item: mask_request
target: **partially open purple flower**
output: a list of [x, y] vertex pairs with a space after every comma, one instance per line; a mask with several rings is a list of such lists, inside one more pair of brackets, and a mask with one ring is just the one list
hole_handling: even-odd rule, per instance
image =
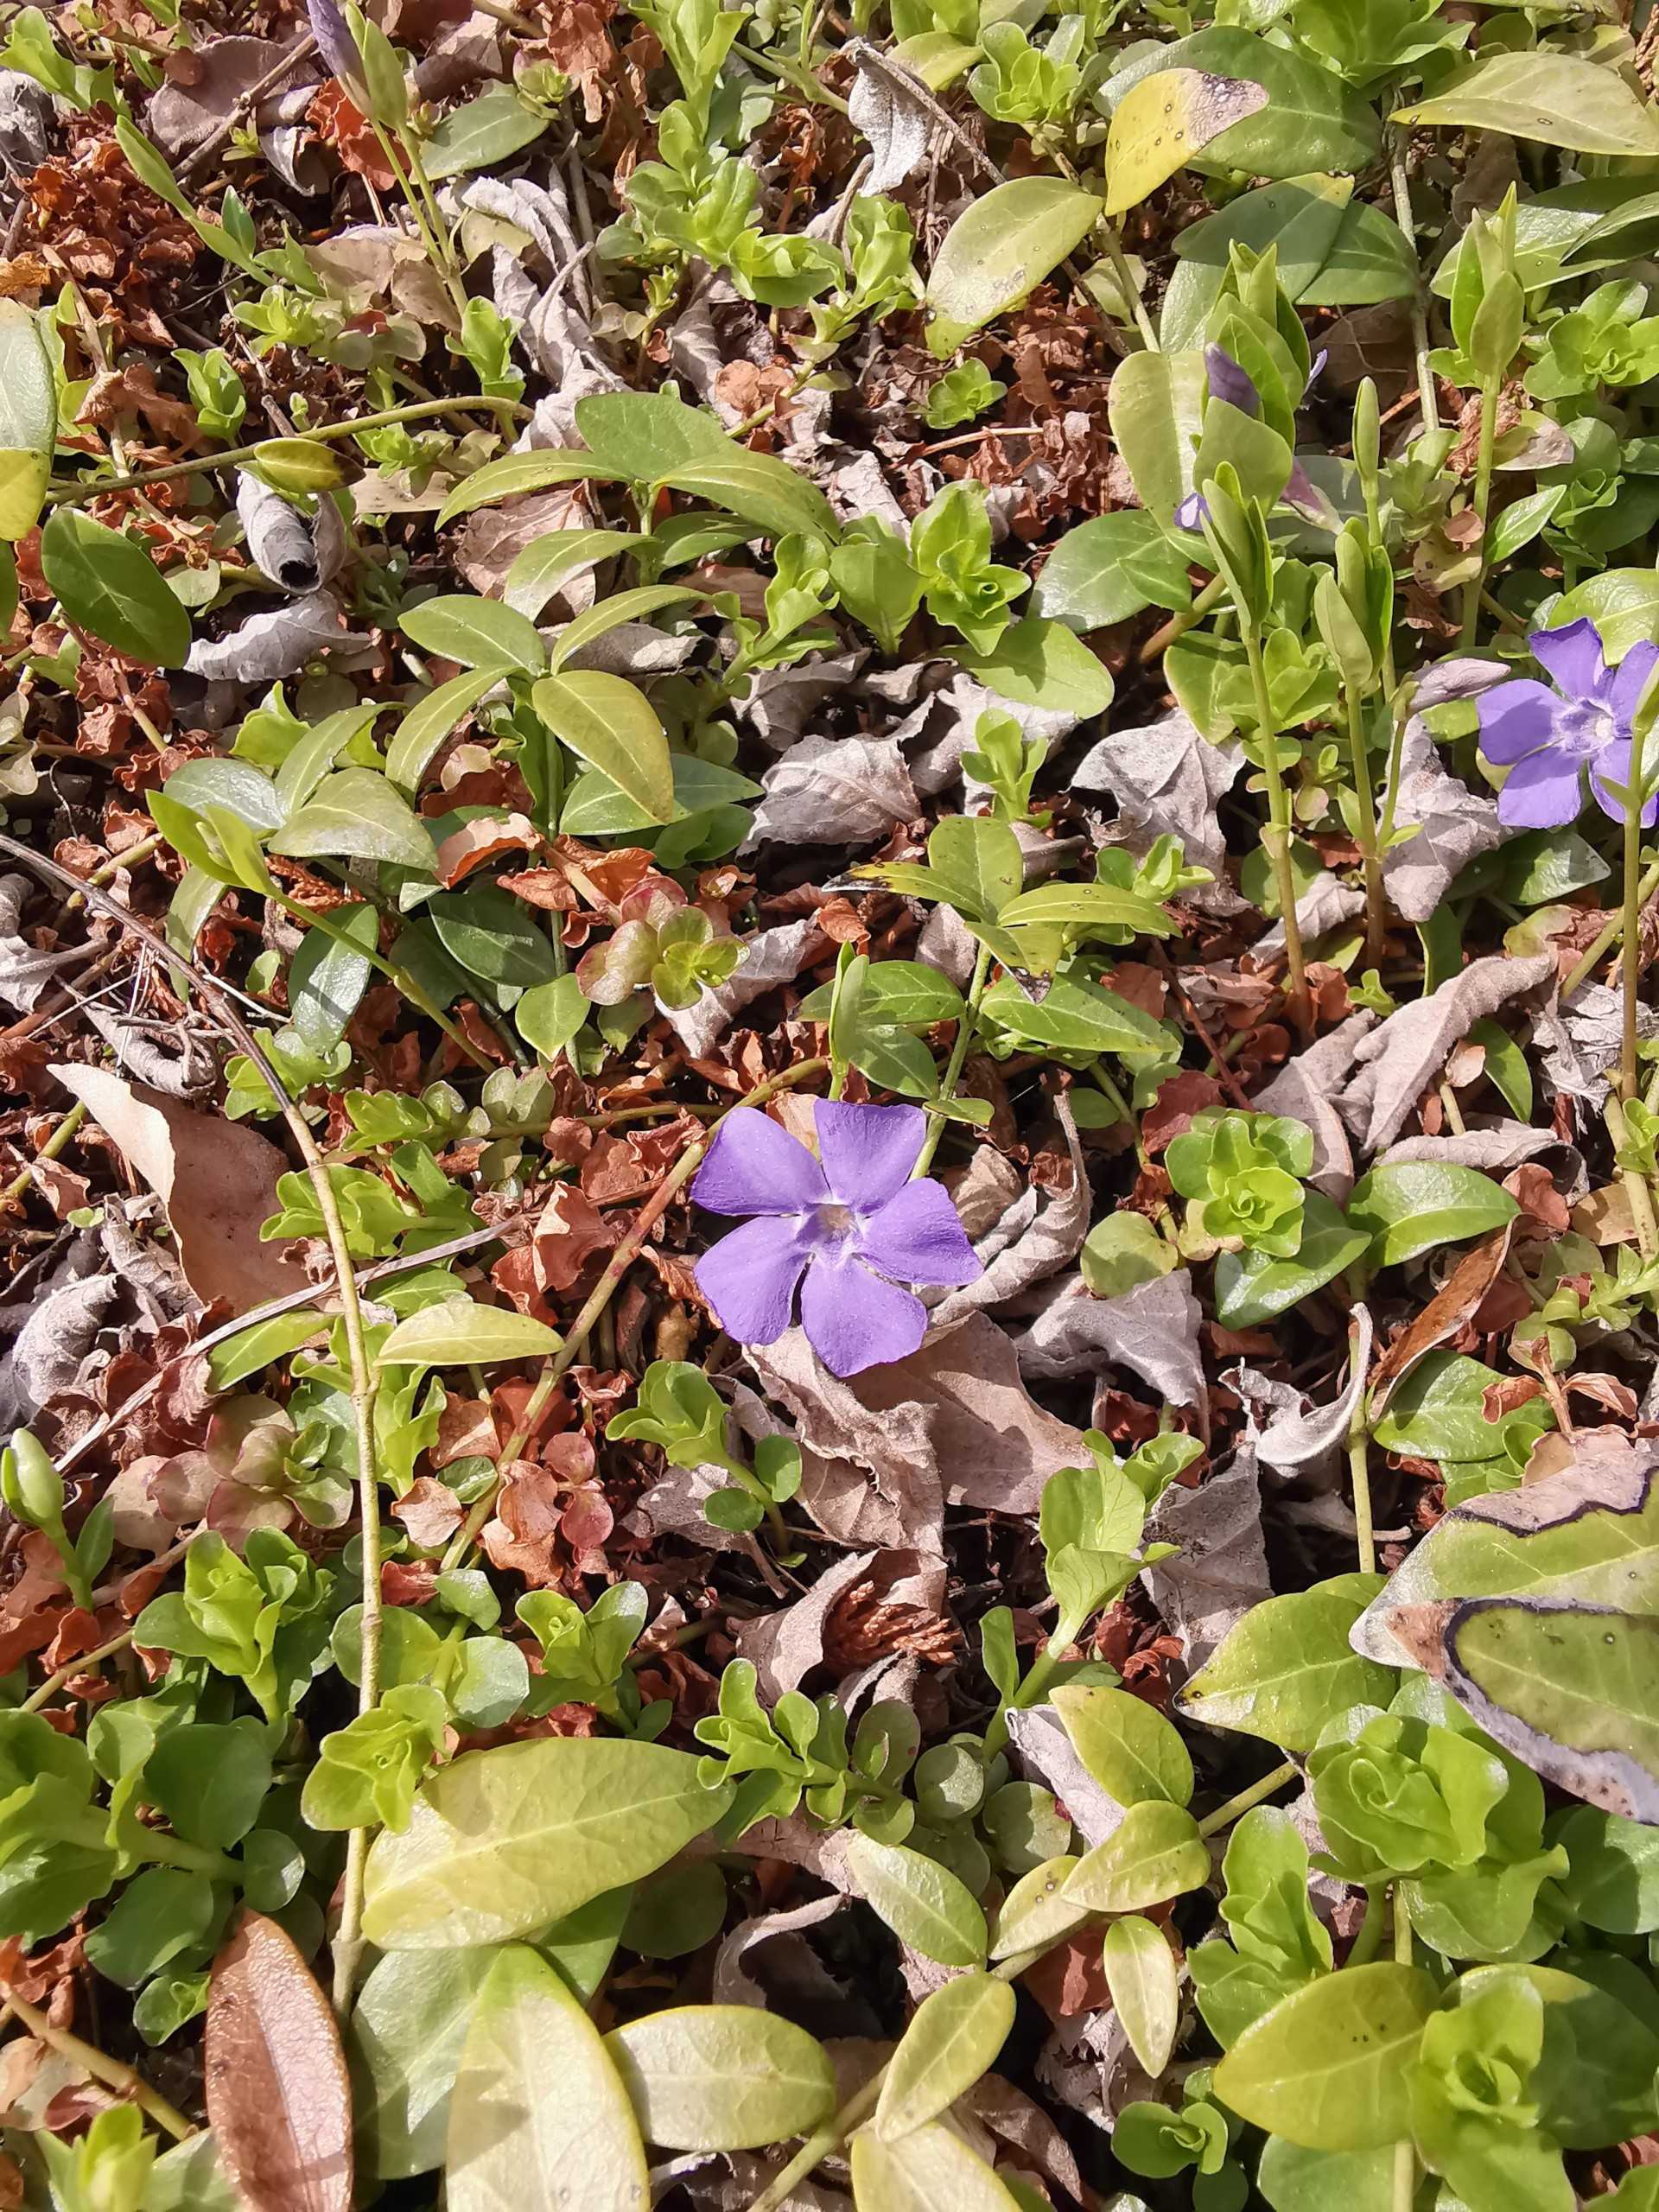
[[[1260, 394], [1253, 379], [1242, 365], [1219, 346], [1207, 345], [1205, 354], [1208, 395], [1254, 418], [1261, 412]], [[1294, 457], [1282, 498], [1285, 503], [1321, 522], [1329, 521], [1330, 506]], [[1188, 493], [1173, 510], [1173, 521], [1179, 529], [1198, 531], [1208, 516], [1208, 505], [1199, 491]], [[1312, 365], [1303, 397], [1319, 376], [1327, 356], [1322, 350]]]
[[[1504, 681], [1478, 696], [1479, 747], [1489, 762], [1511, 769], [1498, 798], [1499, 821], [1518, 828], [1563, 827], [1575, 820], [1583, 805], [1582, 773], [1588, 769], [1592, 791], [1605, 814], [1623, 821], [1625, 804], [1606, 788], [1606, 781], [1624, 785], [1630, 775], [1632, 717], [1649, 675], [1659, 662], [1659, 646], [1643, 641], [1634, 645], [1616, 669], [1607, 665], [1599, 632], [1591, 618], [1582, 617], [1561, 627], [1531, 632], [1529, 641], [1533, 655], [1551, 677], [1554, 688], [1530, 677]], [[1644, 805], [1642, 822], [1649, 827], [1659, 817], [1659, 792]]]
[[801, 1325], [824, 1366], [841, 1377], [904, 1357], [919, 1347], [927, 1326], [926, 1309], [901, 1283], [950, 1286], [971, 1281], [983, 1273], [944, 1187], [931, 1179], [909, 1179], [925, 1140], [925, 1119], [919, 1109], [818, 1101], [815, 1109], [819, 1157], [760, 1111], [739, 1111], [722, 1123], [691, 1186], [695, 1201], [714, 1212], [758, 1217], [721, 1240], [696, 1262], [696, 1277], [722, 1327], [741, 1344], [770, 1344], [790, 1326], [798, 1286]]

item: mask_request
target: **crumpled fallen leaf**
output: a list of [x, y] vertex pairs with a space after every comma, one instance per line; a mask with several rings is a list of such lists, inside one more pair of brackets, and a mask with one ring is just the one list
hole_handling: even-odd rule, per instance
[[246, 1909], [213, 1963], [206, 2026], [205, 2085], [207, 2112], [225, 2166], [247, 2212], [349, 2212], [353, 2198], [353, 2145], [351, 2087], [334, 2012], [291, 1938], [276, 1923]]
[[867, 1585], [888, 1607], [904, 1607], [937, 1618], [945, 1594], [945, 1570], [938, 1555], [906, 1550], [859, 1553], [832, 1564], [803, 1597], [778, 1611], [745, 1624], [737, 1635], [739, 1653], [756, 1664], [761, 1694], [769, 1701], [797, 1688], [818, 1667], [836, 1664], [834, 1624], [837, 1608], [848, 1597]]
[[860, 47], [856, 52], [857, 74], [848, 99], [849, 121], [870, 142], [871, 167], [861, 188], [868, 194], [884, 196], [898, 189], [925, 159], [932, 127], [931, 118], [918, 101], [906, 97], [891, 65], [878, 73]]
[[976, 1253], [984, 1266], [984, 1273], [965, 1287], [949, 1293], [932, 1311], [933, 1325], [944, 1327], [966, 1312], [997, 1308], [1054, 1274], [1077, 1256], [1089, 1227], [1093, 1197], [1071, 1109], [1062, 1096], [1055, 1101], [1055, 1114], [1068, 1147], [1072, 1181], [1064, 1192], [1045, 1191], [1029, 1179], [1001, 1217], [973, 1240]]
[[1258, 1461], [1281, 1474], [1295, 1477], [1306, 1484], [1332, 1471], [1346, 1438], [1355, 1407], [1365, 1385], [1376, 1327], [1368, 1307], [1361, 1303], [1353, 1309], [1358, 1332], [1351, 1347], [1350, 1370], [1344, 1384], [1331, 1402], [1300, 1410], [1300, 1393], [1290, 1393], [1294, 1404], [1276, 1413], [1255, 1439]]
[[1079, 1275], [1070, 1277], [1056, 1289], [1017, 1344], [1020, 1372], [1036, 1380], [1096, 1373], [1107, 1360], [1128, 1368], [1172, 1404], [1201, 1408], [1205, 1402], [1199, 1331], [1203, 1313], [1192, 1293], [1190, 1270], [1181, 1268], [1114, 1298], [1102, 1299], [1089, 1294]]
[[315, 498], [312, 513], [306, 514], [253, 474], [245, 472], [238, 477], [236, 508], [245, 534], [249, 555], [262, 575], [283, 590], [297, 594], [314, 594], [338, 572], [347, 550], [346, 532], [337, 504], [325, 493]]
[[895, 824], [915, 820], [921, 807], [897, 741], [892, 738], [810, 736], [803, 740], [761, 778], [766, 795], [755, 809], [751, 830], [740, 850], [745, 853], [767, 843], [829, 845], [865, 844], [887, 836]]
[[1292, 1059], [1254, 1096], [1255, 1109], [1302, 1122], [1314, 1135], [1314, 1160], [1308, 1183], [1340, 1205], [1346, 1202], [1355, 1179], [1353, 1158], [1347, 1129], [1332, 1101], [1355, 1060], [1360, 1041], [1376, 1025], [1376, 1014], [1363, 1007]]
[[1453, 880], [1468, 862], [1520, 832], [1500, 823], [1496, 798], [1485, 789], [1472, 790], [1447, 769], [1429, 729], [1425, 709], [1447, 702], [1475, 697], [1507, 673], [1502, 664], [1461, 656], [1437, 664], [1420, 678], [1402, 739], [1400, 785], [1394, 818], [1398, 825], [1418, 824], [1417, 834], [1383, 855], [1383, 883], [1392, 904], [1406, 921], [1424, 922], [1436, 911]]
[[204, 1303], [221, 1299], [235, 1313], [312, 1285], [305, 1269], [280, 1246], [259, 1242], [259, 1225], [279, 1210], [276, 1184], [289, 1163], [274, 1143], [242, 1122], [192, 1111], [157, 1091], [130, 1084], [110, 1071], [57, 1064], [51, 1071], [106, 1130], [133, 1171], [151, 1186], [169, 1212], [187, 1280]]
[[1272, 1594], [1262, 1534], [1259, 1479], [1255, 1452], [1242, 1446], [1224, 1468], [1212, 1471], [1194, 1489], [1176, 1483], [1166, 1490], [1147, 1520], [1145, 1540], [1179, 1546], [1178, 1552], [1147, 1570], [1147, 1580], [1158, 1610], [1182, 1642], [1189, 1674], [1204, 1665], [1223, 1639], [1245, 1614]]
[[347, 643], [340, 601], [328, 590], [318, 590], [270, 611], [252, 614], [236, 629], [219, 640], [199, 639], [192, 646], [185, 662], [189, 672], [210, 680], [228, 680], [245, 685], [268, 683], [296, 672], [321, 651]]
[[1143, 728], [1110, 732], [1092, 746], [1071, 774], [1074, 790], [1106, 792], [1118, 802], [1118, 818], [1106, 830], [1107, 841], [1143, 856], [1158, 836], [1167, 833], [1181, 839], [1187, 861], [1209, 868], [1214, 881], [1183, 893], [1184, 902], [1217, 915], [1241, 911], [1246, 904], [1226, 880], [1226, 839], [1218, 817], [1218, 806], [1244, 767], [1243, 747], [1237, 741], [1213, 744], [1205, 738], [1179, 707]]
[[1428, 996], [1401, 1007], [1361, 1040], [1355, 1056], [1360, 1068], [1337, 1100], [1338, 1108], [1362, 1155], [1368, 1156], [1398, 1135], [1426, 1089], [1437, 1078], [1452, 1049], [1476, 1022], [1515, 1001], [1544, 990], [1555, 978], [1554, 956], [1544, 953], [1529, 957], [1491, 956], [1476, 960]]

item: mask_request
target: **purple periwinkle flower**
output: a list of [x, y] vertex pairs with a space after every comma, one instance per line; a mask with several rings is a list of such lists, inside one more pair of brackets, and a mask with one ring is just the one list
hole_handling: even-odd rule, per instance
[[[1632, 718], [1649, 675], [1659, 662], [1659, 646], [1643, 641], [1633, 646], [1616, 668], [1607, 664], [1601, 637], [1592, 619], [1585, 616], [1558, 628], [1533, 632], [1528, 640], [1534, 657], [1551, 678], [1550, 685], [1529, 677], [1506, 681], [1478, 695], [1479, 748], [1488, 761], [1510, 770], [1497, 800], [1500, 822], [1518, 828], [1560, 828], [1575, 821], [1583, 805], [1582, 773], [1587, 769], [1596, 801], [1615, 821], [1624, 819], [1625, 804], [1605, 786], [1627, 783], [1630, 768]], [[1642, 822], [1649, 827], [1659, 817], [1659, 792], [1644, 805]]]
[[818, 1101], [815, 1108], [818, 1156], [760, 1110], [738, 1111], [722, 1123], [691, 1186], [694, 1200], [715, 1213], [755, 1216], [707, 1251], [696, 1264], [696, 1278], [721, 1326], [741, 1344], [774, 1343], [791, 1325], [798, 1287], [801, 1325], [818, 1357], [838, 1377], [903, 1358], [920, 1346], [927, 1325], [926, 1308], [903, 1284], [961, 1286], [983, 1273], [945, 1189], [931, 1178], [911, 1179], [925, 1139], [925, 1117], [917, 1108]]
[[[1205, 354], [1208, 395], [1253, 418], [1262, 411], [1259, 391], [1247, 371], [1221, 346], [1206, 345]], [[1283, 496], [1285, 503], [1319, 521], [1329, 520], [1330, 506], [1294, 457]], [[1208, 503], [1196, 489], [1185, 496], [1173, 511], [1173, 521], [1181, 529], [1197, 532], [1209, 515]], [[1319, 377], [1327, 356], [1323, 349], [1312, 364], [1303, 397]]]
[[335, 79], [348, 83], [360, 77], [361, 63], [358, 50], [339, 0], [307, 0], [308, 23], [324, 63]]

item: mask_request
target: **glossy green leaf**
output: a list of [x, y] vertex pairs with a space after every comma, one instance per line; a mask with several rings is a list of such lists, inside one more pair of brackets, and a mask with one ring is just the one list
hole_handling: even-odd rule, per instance
[[1007, 1033], [1021, 1043], [1087, 1052], [1137, 1052], [1159, 1048], [1166, 1036], [1160, 1025], [1121, 995], [1065, 977], [1057, 980], [1039, 1000], [1028, 996], [1013, 979], [1005, 977], [992, 986], [982, 1003]]
[[1023, 300], [1093, 230], [1103, 210], [1096, 195], [1052, 175], [1031, 175], [999, 185], [973, 200], [956, 220], [935, 257], [926, 288], [926, 302], [933, 315], [927, 338], [932, 351], [942, 357], [956, 350], [963, 340]]
[[609, 2033], [605, 2045], [632, 2102], [645, 2139], [663, 2149], [712, 2151], [747, 2149], [808, 2133], [836, 2107], [836, 2078], [829, 2056], [816, 2038], [779, 2015], [744, 2005], [693, 2005], [652, 2012]]
[[557, 963], [550, 943], [532, 911], [510, 895], [486, 883], [479, 887], [440, 894], [428, 901], [426, 912], [443, 948], [466, 974], [499, 988], [524, 989], [550, 982], [557, 976]]
[[422, 158], [426, 175], [435, 180], [468, 174], [509, 159], [546, 133], [551, 119], [546, 112], [531, 107], [506, 86], [494, 85], [442, 118], [423, 144]]
[[290, 1021], [296, 1032], [313, 1050], [325, 1051], [340, 1039], [365, 990], [372, 970], [368, 954], [378, 950], [378, 910], [365, 901], [334, 909], [328, 920], [346, 937], [344, 943], [316, 925], [308, 929], [290, 960], [288, 981]]
[[865, 1834], [855, 1835], [847, 1853], [847, 1867], [859, 1891], [881, 1918], [912, 1948], [944, 1965], [965, 1967], [983, 1965], [988, 1941], [984, 1913], [965, 1885], [937, 1861], [906, 1847], [881, 1845]]
[[1308, 2149], [1358, 2152], [1395, 2141], [1409, 2132], [1407, 2069], [1421, 2042], [1424, 2024], [1438, 2002], [1437, 1986], [1427, 1974], [1409, 1966], [1382, 1961], [1347, 1969], [1313, 1982], [1284, 1999], [1246, 2031], [1215, 2069], [1214, 2093], [1241, 2118]]
[[1319, 1192], [1309, 1190], [1305, 1197], [1302, 1239], [1294, 1257], [1281, 1260], [1260, 1249], [1221, 1253], [1215, 1264], [1216, 1317], [1227, 1328], [1243, 1329], [1260, 1325], [1295, 1306], [1365, 1255], [1372, 1240], [1370, 1229], [1356, 1224]]
[[1132, 1915], [1114, 1922], [1107, 1929], [1103, 1948], [1103, 1964], [1115, 2010], [1142, 2069], [1154, 2081], [1162, 2074], [1173, 2050], [1179, 2021], [1180, 1971], [1168, 1938], [1154, 1923], [1142, 1916]]
[[119, 531], [107, 528], [75, 508], [59, 507], [48, 517], [41, 536], [41, 566], [46, 580], [70, 620], [141, 665], [181, 667], [191, 646], [190, 618], [142, 546]]
[[380, 1350], [381, 1364], [454, 1365], [520, 1359], [557, 1351], [562, 1339], [550, 1326], [511, 1307], [483, 1306], [467, 1298], [454, 1298], [422, 1307], [397, 1324]]
[[1217, 25], [1168, 44], [1152, 44], [1108, 80], [1104, 98], [1116, 108], [1134, 86], [1155, 73], [1179, 69], [1255, 83], [1268, 95], [1266, 103], [1210, 140], [1194, 164], [1206, 173], [1230, 169], [1273, 180], [1318, 171], [1352, 173], [1364, 168], [1376, 153], [1380, 134], [1375, 113], [1364, 99], [1313, 59], [1243, 29]]
[[1208, 378], [1202, 351], [1143, 352], [1130, 354], [1115, 371], [1108, 399], [1110, 431], [1144, 508], [1162, 525], [1169, 525], [1179, 504], [1193, 489], [1192, 469], [1208, 390]]
[[480, 1994], [467, 2037], [451, 2105], [445, 2169], [445, 2200], [449, 2212], [563, 2212], [576, 2203], [586, 2212], [647, 2212], [650, 2197], [644, 2148], [629, 2101], [602, 2038], [555, 1970], [532, 1951], [516, 1945], [500, 1955]]
[[461, 720], [500, 679], [500, 670], [493, 665], [467, 670], [433, 689], [410, 708], [397, 728], [386, 752], [385, 772], [387, 780], [412, 798], [441, 747]]
[[271, 840], [270, 850], [300, 858], [353, 858], [398, 866], [430, 876], [434, 873], [435, 851], [429, 829], [382, 774], [365, 767], [347, 767], [326, 776], [312, 797]]
[[1379, 1266], [1396, 1265], [1444, 1245], [1482, 1236], [1518, 1215], [1518, 1202], [1497, 1182], [1472, 1168], [1440, 1161], [1412, 1160], [1375, 1167], [1356, 1185], [1348, 1208], [1349, 1223], [1370, 1234], [1371, 1262]]
[[1065, 623], [1033, 617], [1011, 623], [988, 653], [959, 651], [957, 657], [976, 680], [1009, 702], [1087, 718], [1106, 712], [1115, 690], [1109, 672]]
[[566, 974], [524, 990], [513, 1008], [513, 1020], [521, 1034], [543, 1060], [553, 1060], [580, 1033], [590, 1012], [589, 1003], [574, 974]]
[[1191, 604], [1192, 588], [1187, 575], [1188, 557], [1148, 512], [1128, 507], [1076, 526], [1061, 538], [1042, 569], [1031, 603], [1034, 615], [1061, 621], [1082, 634], [1127, 619], [1153, 603], [1175, 611]]
[[994, 1924], [991, 1956], [999, 1961], [1028, 1950], [1046, 1948], [1085, 1922], [1089, 1911], [1065, 1896], [1065, 1885], [1081, 1859], [1064, 1854], [1046, 1861], [1020, 1878], [998, 1909]]
[[389, 1953], [377, 1961], [364, 1982], [350, 2020], [351, 2056], [368, 2093], [359, 2098], [359, 2139], [364, 2156], [379, 2180], [392, 2181], [431, 2171], [442, 2163], [451, 2097], [468, 2030], [480, 1993], [501, 1953], [488, 1947], [444, 1951]]
[[613, 1738], [530, 1740], [465, 1755], [424, 1784], [408, 1830], [378, 1836], [369, 1853], [365, 1927], [368, 1940], [388, 1950], [441, 1948], [505, 1941], [545, 1926], [600, 1894], [650, 1873], [721, 1817], [730, 1800], [729, 1789], [702, 1786], [696, 1758], [658, 1745]]
[[1330, 1717], [1361, 1702], [1386, 1706], [1395, 1688], [1391, 1672], [1351, 1649], [1348, 1632], [1382, 1586], [1376, 1576], [1345, 1573], [1302, 1592], [1267, 1599], [1247, 1613], [1179, 1695], [1179, 1709], [1190, 1719], [1256, 1736], [1294, 1753], [1310, 1751]]
[[891, 2142], [940, 2115], [993, 2066], [1014, 2023], [1017, 2002], [1010, 1983], [975, 1972], [955, 1978], [925, 1999], [914, 2015], [890, 2062], [872, 2123], [876, 2134]]
[[1210, 1872], [1209, 1854], [1192, 1817], [1184, 1808], [1165, 1801], [1147, 1800], [1129, 1807], [1118, 1826], [1084, 1855], [1065, 1885], [1066, 1898], [1097, 1912], [1128, 1913], [1167, 1901], [1203, 1885]]
[[499, 601], [464, 594], [436, 596], [408, 607], [399, 618], [399, 627], [418, 647], [469, 667], [537, 672], [547, 666], [547, 653], [534, 624], [524, 615]]
[[1494, 54], [1479, 60], [1435, 97], [1395, 110], [1392, 119], [1415, 127], [1438, 125], [1506, 133], [1514, 137], [1599, 156], [1659, 156], [1659, 120], [1616, 68], [1559, 52], [1535, 49]]
[[1265, 2143], [1257, 2171], [1257, 2188], [1274, 2212], [1392, 2212], [1395, 2162], [1394, 2146], [1382, 2145], [1364, 2152], [1312, 2152], [1278, 2135]]
[[514, 560], [504, 586], [504, 602], [536, 621], [567, 578], [647, 542], [639, 535], [618, 530], [567, 527], [533, 540]]
[[1054, 1691], [1052, 1699], [1076, 1753], [1092, 1777], [1123, 1807], [1154, 1801], [1185, 1807], [1191, 1800], [1194, 1780], [1192, 1761], [1177, 1730], [1154, 1706], [1124, 1690], [1103, 1687], [1065, 1685]]
[[14, 542], [28, 535], [38, 518], [49, 481], [56, 435], [57, 397], [51, 361], [33, 313], [16, 299], [0, 300], [0, 540]]
[[507, 454], [463, 479], [448, 494], [436, 518], [439, 527], [477, 509], [550, 488], [555, 485], [585, 480], [614, 481], [617, 472], [607, 470], [588, 454], [573, 448], [536, 449]]
[[644, 694], [623, 678], [595, 672], [569, 671], [541, 678], [532, 690], [533, 708], [557, 738], [602, 774], [654, 823], [671, 820], [676, 804], [671, 760], [663, 726]]

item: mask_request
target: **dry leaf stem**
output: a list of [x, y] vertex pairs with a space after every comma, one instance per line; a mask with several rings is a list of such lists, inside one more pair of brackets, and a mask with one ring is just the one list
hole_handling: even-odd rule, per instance
[[109, 2056], [67, 2030], [58, 2028], [36, 2007], [14, 1993], [7, 1995], [0, 2017], [16, 2017], [32, 2036], [121, 2095], [130, 2098], [167, 2133], [181, 2141], [200, 2131], [130, 2066]]

